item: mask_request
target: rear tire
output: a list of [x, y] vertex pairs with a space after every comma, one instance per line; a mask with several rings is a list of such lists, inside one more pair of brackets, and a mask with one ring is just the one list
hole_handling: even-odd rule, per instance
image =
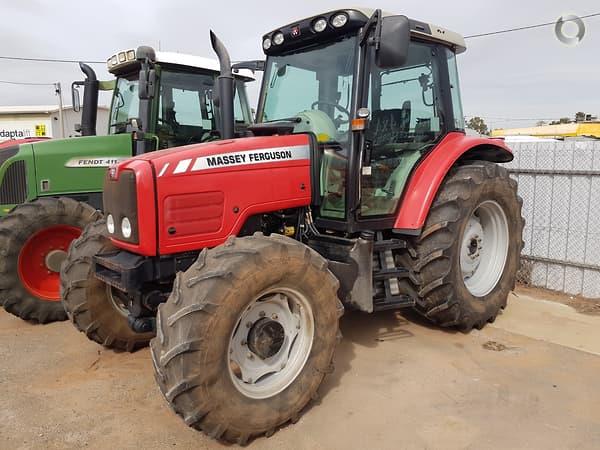
[[483, 161], [475, 161], [453, 168], [443, 183], [433, 204], [420, 237], [412, 241], [412, 259], [406, 253], [399, 262], [412, 268], [419, 283], [414, 289], [414, 294], [417, 299], [416, 310], [433, 322], [444, 327], [455, 327], [468, 332], [474, 327], [481, 329], [486, 323], [494, 321], [499, 311], [506, 306], [508, 295], [515, 285], [522, 247], [522, 230], [525, 222], [521, 216], [522, 201], [517, 194], [517, 183], [510, 178], [507, 170], [496, 164]]
[[16, 206], [11, 212], [0, 220], [0, 298], [5, 310], [25, 320], [41, 323], [66, 320], [67, 316], [60, 301], [59, 278], [60, 265], [72, 240], [78, 237], [86, 226], [100, 217], [101, 213], [86, 203], [63, 197], [61, 198], [42, 198]]
[[84, 333], [89, 339], [109, 348], [131, 352], [148, 345], [149, 341], [153, 337], [153, 333], [136, 333], [129, 327], [125, 308], [119, 304], [117, 297], [113, 296], [110, 287], [95, 277], [93, 273], [92, 257], [97, 254], [111, 251], [115, 249], [107, 235], [105, 218], [89, 225], [84, 231], [80, 238], [72, 243], [61, 271], [61, 292], [63, 304], [68, 316], [78, 330]]
[[[183, 273], [178, 273], [169, 301], [159, 306], [157, 321], [157, 337], [150, 342], [156, 379], [168, 403], [184, 420], [186, 424], [204, 432], [216, 439], [241, 444], [258, 435], [270, 435], [285, 422], [297, 420], [306, 404], [314, 397], [325, 375], [333, 370], [332, 361], [338, 334], [338, 324], [343, 308], [337, 296], [339, 282], [327, 268], [327, 262], [313, 250], [292, 239], [277, 235], [266, 237], [258, 233], [251, 237], [231, 238], [223, 245], [211, 250], [203, 250], [196, 263]], [[263, 342], [260, 338], [252, 339], [253, 331], [264, 325], [271, 326], [270, 330], [284, 329], [286, 338], [269, 353], [254, 353], [253, 342]], [[286, 328], [287, 314], [285, 306], [298, 320], [295, 325]], [[281, 308], [279, 315], [268, 309], [274, 305]], [[303, 310], [308, 318], [310, 309], [311, 320], [301, 321]], [[252, 378], [266, 368], [268, 373]], [[240, 355], [239, 348], [247, 349]], [[294, 337], [288, 339], [288, 330]], [[304, 339], [310, 335], [310, 343]], [[282, 348], [290, 342], [290, 348]]]

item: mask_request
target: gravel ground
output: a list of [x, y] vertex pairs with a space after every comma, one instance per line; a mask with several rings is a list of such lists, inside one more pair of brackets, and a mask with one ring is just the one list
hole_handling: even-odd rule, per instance
[[[486, 329], [465, 334], [434, 329], [414, 315], [388, 312], [371, 315], [349, 314], [342, 319], [343, 340], [337, 350], [336, 369], [321, 388], [321, 404], [311, 405], [297, 424], [284, 427], [272, 437], [255, 439], [248, 447], [272, 449], [365, 448], [387, 449], [408, 448], [446, 449], [529, 448], [600, 448], [600, 317], [580, 314], [566, 305], [532, 299], [530, 291], [512, 297], [504, 315]], [[0, 392], [0, 449], [55, 448], [149, 449], [160, 448], [220, 448], [224, 446], [189, 428], [166, 406], [154, 382], [148, 349], [132, 354], [105, 351], [76, 331], [69, 322], [41, 326], [28, 324], [0, 311]]]

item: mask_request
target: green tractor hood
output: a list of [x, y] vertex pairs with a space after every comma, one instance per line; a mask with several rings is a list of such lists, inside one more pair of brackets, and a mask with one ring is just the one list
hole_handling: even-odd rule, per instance
[[128, 158], [132, 156], [132, 138], [130, 133], [106, 136], [92, 136], [35, 142], [0, 150], [0, 216], [5, 214], [17, 204], [44, 196], [68, 196], [72, 194], [83, 194], [101, 192], [106, 169], [111, 165]]

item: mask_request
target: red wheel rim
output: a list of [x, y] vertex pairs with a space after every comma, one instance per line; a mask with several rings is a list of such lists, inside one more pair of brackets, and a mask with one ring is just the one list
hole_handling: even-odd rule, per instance
[[65, 225], [55, 225], [41, 230], [32, 235], [25, 243], [19, 255], [18, 264], [18, 274], [26, 290], [36, 297], [48, 301], [60, 301], [60, 274], [58, 270], [52, 270], [48, 265], [49, 255], [58, 255], [62, 252], [66, 253], [71, 242], [79, 237], [81, 233], [81, 228]]

